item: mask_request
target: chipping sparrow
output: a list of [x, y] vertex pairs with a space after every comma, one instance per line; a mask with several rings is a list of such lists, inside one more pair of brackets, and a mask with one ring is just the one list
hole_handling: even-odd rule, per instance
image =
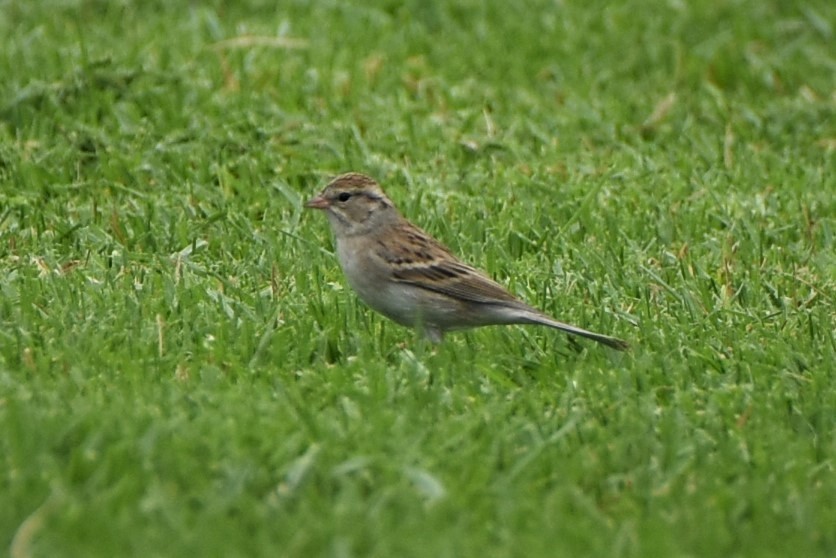
[[336, 239], [337, 256], [350, 286], [368, 306], [400, 324], [421, 329], [431, 341], [440, 342], [445, 331], [500, 324], [540, 324], [585, 337], [619, 350], [628, 349], [625, 341], [557, 321], [514, 297], [504, 288], [474, 268], [461, 262], [444, 246], [403, 217], [373, 179], [360, 173], [347, 173], [334, 178], [319, 195], [306, 203], [306, 207], [325, 211]]

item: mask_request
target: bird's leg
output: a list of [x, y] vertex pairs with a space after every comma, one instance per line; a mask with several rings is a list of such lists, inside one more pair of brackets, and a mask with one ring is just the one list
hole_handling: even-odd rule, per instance
[[422, 329], [424, 336], [428, 339], [434, 344], [440, 344], [443, 340], [443, 330], [437, 326], [434, 326], [425, 324]]

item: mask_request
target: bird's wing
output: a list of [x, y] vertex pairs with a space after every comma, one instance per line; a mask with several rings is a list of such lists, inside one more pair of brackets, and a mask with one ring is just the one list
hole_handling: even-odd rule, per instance
[[392, 230], [378, 238], [374, 248], [377, 253], [392, 269], [392, 279], [398, 281], [462, 300], [483, 303], [516, 303], [520, 302], [504, 288], [474, 268], [461, 262], [444, 246], [420, 229], [405, 221], [393, 226]]

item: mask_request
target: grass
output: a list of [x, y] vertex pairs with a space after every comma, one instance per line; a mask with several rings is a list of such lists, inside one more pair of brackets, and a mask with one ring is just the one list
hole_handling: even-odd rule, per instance
[[[836, 555], [836, 405], [835, 96], [833, 39], [836, 11], [826, 0], [806, 2], [487, 2], [112, 2], [2, 2], [0, 70], [0, 506], [0, 546], [12, 556], [772, 556]], [[324, 219], [301, 208], [329, 177], [351, 169], [378, 177], [405, 214], [526, 299], [566, 321], [629, 339], [635, 348], [626, 356], [540, 328], [489, 328], [451, 336], [436, 350], [364, 308], [345, 287]]]

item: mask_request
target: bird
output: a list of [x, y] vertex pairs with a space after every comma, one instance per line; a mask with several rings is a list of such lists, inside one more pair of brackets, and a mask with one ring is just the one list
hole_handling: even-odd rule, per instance
[[626, 350], [630, 347], [626, 341], [559, 321], [522, 301], [481, 271], [459, 260], [448, 248], [405, 218], [373, 178], [359, 172], [350, 172], [334, 177], [318, 195], [306, 202], [305, 206], [325, 213], [335, 238], [336, 255], [349, 285], [365, 304], [398, 324], [418, 329], [433, 343], [441, 343], [445, 332], [491, 325], [534, 324], [546, 326], [592, 340], [617, 350]]

